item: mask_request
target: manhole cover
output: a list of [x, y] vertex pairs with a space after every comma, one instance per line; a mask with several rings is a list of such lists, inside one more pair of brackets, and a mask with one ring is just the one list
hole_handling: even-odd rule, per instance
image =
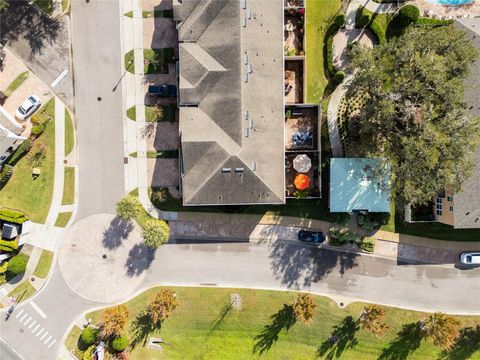
[[101, 97], [97, 97], [97, 101], [101, 102], [100, 101], [103, 99]]
[[107, 257], [106, 253], [105, 255], [104, 253], [102, 256], [103, 259], [106, 259]]

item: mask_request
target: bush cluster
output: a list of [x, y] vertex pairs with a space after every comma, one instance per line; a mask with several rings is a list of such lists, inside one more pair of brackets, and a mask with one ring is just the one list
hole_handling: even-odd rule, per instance
[[332, 83], [333, 87], [337, 87], [344, 79], [345, 78], [345, 74], [344, 71], [340, 71], [336, 72], [332, 79]]
[[129, 338], [125, 335], [121, 335], [123, 336], [116, 337], [111, 343], [112, 349], [116, 352], [121, 352], [125, 350], [129, 344]]
[[34, 137], [38, 137], [44, 132], [45, 128], [45, 126], [43, 124], [39, 123], [35, 125], [31, 128], [31, 135]]
[[333, 64], [333, 39], [340, 27], [336, 24], [335, 23], [331, 25], [327, 31], [326, 36], [326, 44], [325, 42], [326, 50], [326, 56], [327, 68], [329, 72], [332, 76], [336, 73], [336, 70]]
[[88, 348], [94, 344], [96, 342], [98, 334], [99, 331], [97, 329], [90, 327], [85, 327], [82, 332], [80, 338], [81, 343], [83, 348]]
[[13, 168], [11, 165], [5, 164], [3, 167], [2, 171], [0, 173], [0, 189], [2, 189], [6, 184], [10, 178], [13, 172]]
[[14, 166], [31, 148], [33, 144], [32, 140], [29, 138], [23, 141], [23, 142], [10, 157], [7, 163], [9, 165], [10, 165]]
[[13, 279], [14, 277], [24, 273], [27, 265], [28, 259], [28, 257], [26, 256], [17, 255], [10, 260], [8, 264], [6, 275], [7, 279]]
[[358, 235], [355, 233], [346, 229], [343, 229], [331, 228], [329, 233], [330, 237], [330, 244], [336, 246], [340, 246], [345, 244], [348, 242], [360, 243], [362, 239], [360, 235]]
[[424, 26], [444, 26], [448, 25], [453, 24], [454, 20], [452, 19], [449, 20], [445, 19], [439, 19], [424, 17], [419, 17], [415, 24], [415, 25]]
[[358, 244], [360, 248], [364, 251], [369, 252], [373, 252], [375, 248], [375, 239], [371, 237], [367, 237], [363, 239], [360, 244]]
[[16, 239], [10, 240], [0, 240], [0, 249], [1, 251], [10, 252], [14, 251], [18, 249], [18, 236]]
[[22, 224], [29, 219], [28, 218], [24, 213], [15, 210], [7, 209], [0, 209], [0, 220], [1, 220], [18, 224]]
[[396, 16], [396, 20], [400, 26], [405, 27], [411, 24], [412, 24], [416, 23], [420, 16], [420, 12], [418, 8], [418, 7], [409, 4], [402, 7], [401, 7]]

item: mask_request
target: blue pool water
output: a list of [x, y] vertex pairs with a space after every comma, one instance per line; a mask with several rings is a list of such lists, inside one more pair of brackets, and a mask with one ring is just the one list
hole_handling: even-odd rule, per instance
[[433, 4], [441, 5], [458, 6], [469, 4], [474, 2], [476, 0], [426, 0], [429, 2]]

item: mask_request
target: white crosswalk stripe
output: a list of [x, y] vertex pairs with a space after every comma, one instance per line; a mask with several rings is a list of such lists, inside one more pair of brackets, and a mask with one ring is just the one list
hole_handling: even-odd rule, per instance
[[27, 320], [23, 323], [25, 327], [32, 319], [31, 315]]
[[30, 329], [37, 323], [35, 320], [29, 325], [28, 329]]
[[45, 329], [43, 328], [36, 334], [36, 338], [37, 337], [45, 331]]
[[34, 332], [35, 334], [35, 332], [40, 326], [40, 324], [37, 324], [36, 327], [31, 330], [33, 334]]
[[17, 318], [24, 312], [24, 309], [21, 309], [19, 313], [14, 317]]
[[44, 333], [40, 339], [40, 340], [44, 340], [42, 339], [45, 338], [48, 333], [48, 331]]
[[56, 341], [56, 339], [54, 339], [48, 346], [49, 349]]
[[22, 322], [28, 315], [28, 313], [25, 313], [20, 319], [19, 321]]
[[47, 344], [48, 340], [49, 342], [50, 340], [52, 337], [52, 336], [51, 334], [44, 342], [44, 344]]

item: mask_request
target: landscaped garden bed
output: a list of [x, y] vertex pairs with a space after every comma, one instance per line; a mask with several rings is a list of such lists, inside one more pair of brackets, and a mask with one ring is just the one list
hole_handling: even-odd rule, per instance
[[[176, 287], [170, 289], [175, 293], [178, 305], [168, 318], [162, 321], [160, 326], [153, 326], [145, 312], [148, 305], [161, 288], [153, 288], [139, 295], [125, 304], [121, 312], [127, 315], [122, 334], [131, 342], [126, 350], [130, 359], [143, 359], [156, 358], [181, 359], [207, 358], [216, 359], [292, 359], [300, 357], [307, 359], [321, 358], [334, 359], [436, 359], [442, 357], [453, 359], [464, 359], [465, 353], [472, 359], [480, 355], [477, 344], [479, 316], [455, 317], [451, 321], [458, 321], [458, 329], [465, 329], [449, 351], [445, 351], [425, 338], [419, 322], [428, 318], [428, 314], [390, 307], [373, 307], [359, 302], [340, 308], [328, 298], [313, 295], [313, 318], [305, 323], [297, 317], [293, 306], [299, 293], [242, 289], [224, 289]], [[65, 342], [66, 350], [71, 351], [80, 359], [87, 347], [80, 337], [82, 330], [75, 325]], [[364, 325], [362, 315], [376, 308], [380, 313], [379, 321], [386, 325], [380, 333], [376, 335]], [[99, 325], [104, 317], [103, 309], [85, 315], [85, 319], [92, 319], [92, 324]], [[162, 339], [162, 350], [150, 348], [146, 345], [151, 336]], [[85, 335], [84, 340], [91, 340], [90, 334]], [[93, 338], [99, 337], [96, 331]]]
[[[175, 114], [176, 104], [169, 104], [167, 105], [149, 106], [145, 106], [145, 121], [150, 122], [155, 122], [166, 121], [171, 122], [175, 121]], [[127, 109], [127, 117], [132, 120], [136, 122], [136, 107], [135, 105]]]
[[[164, 48], [160, 49], [144, 49], [144, 74], [168, 74], [168, 63], [173, 63], [176, 61], [174, 52], [174, 48]], [[131, 50], [125, 54], [125, 64], [126, 70], [133, 74], [135, 73], [134, 54], [134, 50]]]

